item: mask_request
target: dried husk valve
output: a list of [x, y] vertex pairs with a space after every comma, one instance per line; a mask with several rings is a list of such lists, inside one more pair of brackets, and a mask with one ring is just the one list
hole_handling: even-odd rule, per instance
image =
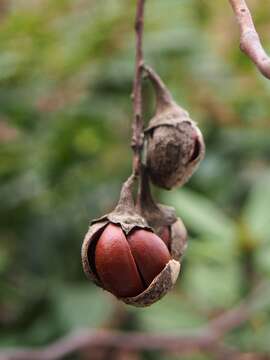
[[145, 131], [146, 151], [146, 163], [151, 181], [156, 185], [162, 188], [169, 189], [180, 186], [187, 182], [197, 168], [205, 153], [205, 147], [203, 137], [201, 132], [194, 121], [190, 118], [189, 113], [177, 104], [173, 99], [169, 91], [154, 70], [148, 66], [143, 67], [154, 88], [156, 99], [156, 105], [155, 114]]
[[180, 265], [179, 261], [174, 260], [164, 242], [154, 231], [148, 224], [146, 220], [136, 211], [132, 194], [132, 190], [134, 183], [134, 177], [132, 176], [123, 184], [119, 202], [114, 211], [96, 220], [92, 221], [88, 231], [84, 239], [82, 249], [82, 256], [83, 268], [87, 276], [99, 286], [113, 294], [126, 303], [137, 306], [147, 306], [152, 304], [165, 295], [174, 286], [180, 270]]

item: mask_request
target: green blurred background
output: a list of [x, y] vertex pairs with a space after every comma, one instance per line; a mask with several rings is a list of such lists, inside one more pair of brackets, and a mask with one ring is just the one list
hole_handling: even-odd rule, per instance
[[[186, 224], [190, 235], [188, 249], [176, 288], [161, 301], [147, 309], [138, 309], [118, 304], [111, 296], [87, 281], [82, 271], [80, 256], [81, 243], [90, 220], [112, 209], [117, 200], [121, 184], [131, 171], [131, 155], [129, 144], [132, 107], [130, 98], [134, 68], [134, 43], [133, 24], [136, 1], [118, 0], [2, 0], [0, 4], [0, 272], [0, 343], [1, 347], [45, 345], [76, 328], [114, 328], [169, 333], [196, 328], [240, 301], [261, 281], [270, 281], [270, 109], [269, 104], [270, 82], [261, 76], [250, 61], [239, 51], [239, 31], [228, 1], [184, 0], [147, 0], [144, 47], [146, 62], [155, 67], [181, 105], [186, 108], [202, 129], [207, 147], [206, 158], [187, 186], [172, 192], [155, 191], [161, 202], [173, 205]], [[264, 293], [266, 307], [256, 312], [246, 324], [228, 335], [225, 341], [243, 351], [269, 351], [270, 325], [270, 294]], [[266, 49], [270, 47], [270, 2], [250, 0], [249, 4]], [[136, 359], [181, 359], [175, 355], [152, 353], [137, 355]], [[151, 88], [145, 83], [144, 96], [151, 101]], [[205, 357], [193, 355], [187, 359], [210, 359], [209, 354]]]

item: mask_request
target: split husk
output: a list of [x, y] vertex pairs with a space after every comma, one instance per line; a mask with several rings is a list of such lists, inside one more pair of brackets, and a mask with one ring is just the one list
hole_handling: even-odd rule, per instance
[[137, 202], [137, 208], [141, 215], [145, 218], [148, 223], [154, 230], [157, 235], [161, 237], [164, 227], [168, 227], [170, 235], [170, 245], [169, 250], [173, 259], [178, 260], [182, 257], [187, 247], [187, 231], [184, 224], [182, 220], [176, 216], [175, 208], [168, 206], [160, 204], [156, 204], [152, 196], [150, 187], [149, 180], [148, 172], [146, 168], [142, 166], [140, 182], [140, 185]]
[[[134, 176], [131, 176], [123, 185], [120, 196], [119, 202], [115, 209], [110, 213], [92, 221], [83, 242], [82, 249], [82, 262], [84, 271], [87, 277], [97, 285], [103, 288], [102, 284], [99, 279], [95, 267], [94, 257], [96, 244], [102, 232], [109, 223], [113, 223], [119, 225], [122, 229], [126, 236], [133, 230], [136, 228], [141, 229], [145, 229], [149, 231], [153, 231], [146, 220], [136, 211], [132, 195], [132, 190], [134, 183]], [[172, 259], [167, 264], [163, 270], [157, 275], [149, 286], [140, 294], [134, 297], [122, 298], [119, 299], [128, 304], [141, 307], [142, 306], [148, 306], [159, 300], [162, 297], [172, 288], [176, 281], [180, 270], [180, 263]]]
[[170, 93], [158, 75], [150, 67], [146, 66], [144, 68], [154, 88], [156, 97], [156, 108], [154, 117], [150, 120], [149, 124], [145, 131], [145, 135], [147, 154], [146, 162], [151, 180], [154, 184], [162, 188], [169, 189], [182, 185], [187, 181], [197, 168], [205, 153], [205, 147], [203, 137], [201, 132], [194, 121], [190, 117], [188, 112], [175, 103]]

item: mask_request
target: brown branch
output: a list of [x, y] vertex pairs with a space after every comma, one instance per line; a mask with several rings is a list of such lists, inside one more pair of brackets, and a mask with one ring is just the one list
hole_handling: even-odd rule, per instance
[[132, 124], [133, 132], [131, 145], [134, 153], [133, 162], [133, 171], [134, 175], [138, 175], [140, 171], [141, 156], [141, 152], [143, 145], [143, 131], [142, 108], [142, 79], [143, 51], [142, 45], [143, 41], [144, 17], [144, 10], [145, 0], [137, 0], [137, 9], [135, 23], [136, 47], [136, 51], [135, 72], [133, 88], [133, 126]]
[[251, 59], [258, 69], [266, 78], [270, 79], [270, 57], [266, 53], [261, 43], [260, 38], [258, 34], [254, 25], [253, 19], [245, 0], [229, 0], [237, 19], [240, 29], [240, 47], [243, 52]]
[[211, 341], [204, 336], [183, 336], [155, 335], [139, 333], [105, 332], [93, 332], [89, 330], [82, 330], [73, 333], [57, 342], [44, 348], [37, 350], [29, 349], [7, 350], [0, 353], [0, 360], [53, 360], [60, 359], [69, 354], [85, 349], [96, 347], [116, 347], [128, 350], [138, 350], [142, 349], [147, 350], [156, 350], [160, 349], [174, 351], [183, 351], [192, 348], [204, 349], [210, 347]]
[[[179, 353], [184, 354], [199, 351], [215, 353], [221, 355], [225, 358], [232, 360], [241, 354], [239, 352], [223, 345], [219, 345], [216, 338], [205, 335], [164, 335], [140, 333], [130, 333], [106, 331], [101, 331], [79, 330], [46, 347], [38, 349], [29, 349], [5, 350], [0, 353], [0, 360], [57, 360], [62, 359], [66, 356], [81, 351], [91, 351], [89, 350], [98, 347], [105, 348], [118, 348], [124, 350], [134, 351], [147, 350], [159, 350]], [[260, 360], [259, 354], [256, 354]], [[265, 355], [262, 355], [266, 359]]]
[[[120, 348], [126, 350], [159, 350], [182, 353], [188, 353], [196, 351], [213, 352], [217, 354], [222, 358], [231, 360], [240, 358], [240, 353], [220, 343], [223, 337], [229, 332], [249, 320], [253, 313], [264, 308], [269, 305], [269, 289], [261, 286], [260, 289], [253, 294], [249, 300], [242, 303], [233, 309], [224, 313], [213, 320], [206, 326], [190, 333], [184, 334], [172, 334], [168, 335], [132, 332], [129, 333], [108, 331], [96, 331], [84, 330], [75, 332], [55, 342], [55, 343], [40, 349], [8, 349], [0, 352], [0, 360], [58, 360], [69, 354], [98, 347], [103, 347]], [[269, 355], [254, 355], [253, 359], [270, 359]]]

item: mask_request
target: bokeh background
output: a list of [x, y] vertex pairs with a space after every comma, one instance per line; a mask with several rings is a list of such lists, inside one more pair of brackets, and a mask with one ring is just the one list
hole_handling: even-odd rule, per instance
[[[134, 43], [133, 24], [136, 1], [116, 0], [2, 0], [0, 4], [0, 335], [0, 347], [45, 345], [77, 328], [111, 328], [152, 332], [173, 333], [197, 328], [241, 301], [260, 282], [268, 282], [270, 273], [270, 81], [261, 76], [250, 61], [240, 52], [238, 28], [228, 1], [184, 0], [147, 0], [144, 48], [146, 61], [158, 71], [180, 104], [187, 109], [203, 131], [207, 147], [206, 158], [187, 186], [172, 192], [154, 191], [160, 201], [175, 206], [190, 232], [189, 247], [184, 259], [182, 273], [174, 290], [161, 301], [147, 309], [138, 309], [118, 304], [111, 296], [87, 281], [82, 271], [80, 256], [81, 243], [90, 220], [112, 209], [117, 200], [121, 184], [131, 171], [131, 155], [129, 144], [132, 107], [130, 98], [134, 68]], [[225, 341], [243, 351], [269, 352], [270, 324], [270, 295], [266, 291], [262, 298], [266, 305], [254, 313], [248, 322], [228, 335]], [[266, 49], [270, 49], [270, 1], [249, 0], [249, 4]], [[160, 353], [136, 354], [136, 359], [184, 359], [180, 356]], [[151, 112], [152, 101], [151, 88], [145, 83], [144, 92], [149, 104], [146, 119]], [[211, 355], [194, 354], [186, 359], [211, 359]]]

